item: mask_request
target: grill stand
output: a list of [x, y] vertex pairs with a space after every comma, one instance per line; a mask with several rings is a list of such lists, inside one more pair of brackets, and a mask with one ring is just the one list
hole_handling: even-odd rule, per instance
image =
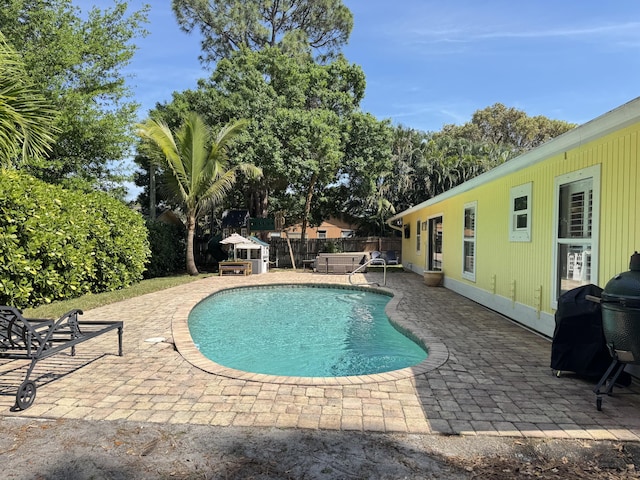
[[[621, 361], [615, 353], [612, 362], [596, 386], [593, 391], [596, 395], [596, 406], [598, 411], [602, 411], [602, 398], [603, 394], [610, 395], [618, 378], [623, 371], [627, 363]], [[604, 391], [600, 391], [603, 386], [606, 387]], [[609, 378], [614, 370], [615, 372], [611, 378]]]

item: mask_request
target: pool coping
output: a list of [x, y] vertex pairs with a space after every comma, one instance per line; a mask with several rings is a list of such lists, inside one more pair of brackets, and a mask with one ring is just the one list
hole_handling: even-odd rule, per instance
[[[241, 286], [218, 288], [212, 284], [212, 290], [198, 300], [183, 304], [174, 314], [171, 326], [174, 346], [183, 358], [195, 367], [212, 374], [245, 381], [279, 384], [318, 386], [338, 386], [384, 382], [410, 378], [438, 368], [448, 360], [448, 350], [441, 340], [429, 335], [415, 324], [404, 318], [398, 308], [404, 296], [401, 292], [384, 287], [368, 287], [329, 283], [274, 283], [267, 282]], [[316, 377], [282, 376], [248, 372], [223, 366], [204, 356], [196, 346], [190, 334], [188, 323], [189, 314], [196, 305], [212, 295], [226, 290], [248, 288], [266, 288], [278, 286], [307, 286], [322, 288], [340, 288], [372, 291], [390, 296], [390, 300], [384, 309], [391, 322], [398, 330], [418, 343], [429, 352], [427, 358], [416, 365], [392, 371], [367, 375], [332, 377]]]

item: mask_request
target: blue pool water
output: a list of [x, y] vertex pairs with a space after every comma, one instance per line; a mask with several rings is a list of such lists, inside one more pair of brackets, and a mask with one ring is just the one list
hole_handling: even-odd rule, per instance
[[189, 329], [194, 342], [205, 356], [223, 366], [250, 372], [285, 376], [330, 377], [371, 374], [400, 369], [420, 363], [427, 355], [424, 349], [392, 326], [384, 311], [390, 296], [362, 290], [303, 286], [279, 286], [271, 287], [230, 289], [213, 295], [196, 306], [189, 315]]

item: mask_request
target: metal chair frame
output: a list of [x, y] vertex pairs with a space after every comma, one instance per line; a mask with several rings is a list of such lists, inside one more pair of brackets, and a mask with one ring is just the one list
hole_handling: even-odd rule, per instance
[[29, 378], [38, 361], [48, 358], [66, 349], [71, 348], [71, 356], [75, 355], [75, 346], [109, 331], [117, 329], [118, 333], [118, 355], [123, 356], [122, 342], [123, 326], [123, 321], [79, 321], [77, 317], [83, 313], [80, 309], [71, 310], [57, 320], [25, 318], [17, 308], [6, 306], [0, 306], [0, 359], [19, 360], [26, 360], [30, 361], [25, 378], [19, 387], [16, 396], [16, 401], [12, 410], [25, 410], [33, 404], [36, 396], [36, 384]]

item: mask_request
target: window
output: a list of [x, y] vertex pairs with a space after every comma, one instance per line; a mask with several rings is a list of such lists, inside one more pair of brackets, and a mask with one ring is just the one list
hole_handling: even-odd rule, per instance
[[326, 239], [327, 237], [327, 231], [325, 230], [318, 230], [317, 233], [317, 238], [320, 239]]
[[528, 183], [523, 185], [511, 188], [510, 201], [510, 224], [509, 237], [510, 241], [519, 242], [531, 242], [531, 216], [532, 194], [532, 183]]
[[463, 241], [463, 269], [462, 276], [468, 280], [475, 281], [476, 251], [476, 226], [477, 202], [473, 202], [465, 205], [464, 210]]
[[354, 236], [354, 231], [352, 230], [342, 230], [341, 233], [341, 237], [344, 238], [350, 238]]
[[421, 221], [417, 219], [416, 226], [416, 249], [417, 253], [420, 253], [421, 249]]
[[555, 178], [555, 205], [554, 222], [556, 226], [554, 240], [555, 244], [554, 259], [554, 271], [552, 301], [552, 307], [557, 309], [557, 299], [564, 293], [574, 288], [591, 283], [597, 278], [597, 252], [600, 172], [599, 165]]

